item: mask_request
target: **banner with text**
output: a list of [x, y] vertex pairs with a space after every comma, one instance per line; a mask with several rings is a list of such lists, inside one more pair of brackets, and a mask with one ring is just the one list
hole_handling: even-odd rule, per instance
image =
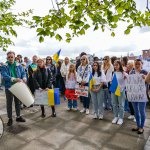
[[76, 84], [75, 89], [75, 95], [86, 97], [88, 97], [88, 93], [89, 87], [87, 86], [82, 86], [78, 84]]

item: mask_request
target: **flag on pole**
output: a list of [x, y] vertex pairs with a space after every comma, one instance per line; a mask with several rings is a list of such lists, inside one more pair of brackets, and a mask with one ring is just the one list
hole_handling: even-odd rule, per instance
[[89, 79], [89, 87], [91, 91], [92, 87], [95, 83], [95, 81], [91, 72]]
[[112, 78], [112, 83], [109, 89], [109, 90], [117, 96], [121, 96], [120, 87], [118, 83], [117, 77], [115, 73], [114, 72], [113, 80]]
[[56, 63], [58, 62], [61, 50], [61, 49], [55, 54], [54, 54], [53, 58]]

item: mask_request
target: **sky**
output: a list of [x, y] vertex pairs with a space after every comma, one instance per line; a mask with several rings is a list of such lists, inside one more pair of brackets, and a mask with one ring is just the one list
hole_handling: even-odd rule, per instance
[[[148, 27], [138, 28], [134, 28], [129, 35], [124, 35], [124, 31], [126, 28], [125, 24], [120, 23], [118, 28], [115, 31], [116, 37], [111, 37], [110, 31], [106, 30], [103, 33], [101, 30], [95, 31], [91, 29], [88, 30], [85, 35], [79, 37], [75, 37], [69, 44], [64, 41], [59, 42], [53, 38], [45, 38], [44, 43], [39, 43], [38, 38], [34, 29], [30, 29], [23, 27], [17, 27], [16, 30], [18, 35], [17, 38], [13, 38], [14, 43], [15, 41], [15, 46], [10, 46], [8, 50], [12, 50], [16, 52], [16, 54], [20, 54], [24, 56], [27, 56], [31, 58], [35, 54], [42, 58], [48, 55], [52, 55], [51, 56], [55, 53], [60, 49], [62, 49], [61, 56], [59, 57], [63, 58], [67, 56], [71, 58], [74, 58], [79, 55], [83, 51], [90, 54], [94, 54], [99, 57], [104, 57], [105, 55], [114, 56], [118, 56], [118, 57], [133, 53], [135, 55], [141, 55], [143, 49], [150, 49], [149, 39], [150, 35], [150, 28]], [[16, 4], [11, 10], [15, 12], [25, 11], [29, 9], [33, 9], [34, 15], [38, 15], [43, 16], [48, 14], [48, 10], [53, 7], [52, 6], [51, 0], [16, 0]], [[136, 0], [137, 4], [137, 8], [143, 11], [146, 9], [146, 0]], [[6, 53], [4, 52], [0, 51], [0, 61], [4, 61], [6, 57]]]

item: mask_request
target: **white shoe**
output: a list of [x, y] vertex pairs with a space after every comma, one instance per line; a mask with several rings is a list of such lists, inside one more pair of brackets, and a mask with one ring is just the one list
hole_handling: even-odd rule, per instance
[[89, 109], [86, 109], [86, 115], [89, 115]]
[[78, 108], [73, 108], [73, 111], [78, 111]]
[[136, 122], [136, 121], [135, 117], [133, 121]]
[[97, 119], [98, 118], [96, 113], [94, 113], [93, 118], [93, 119]]
[[123, 119], [119, 119], [117, 123], [117, 125], [122, 125], [123, 123]]
[[99, 116], [100, 121], [101, 120], [103, 120], [103, 115], [101, 113]]
[[80, 113], [84, 113], [86, 111], [84, 107], [80, 112]]
[[70, 109], [72, 108], [67, 108], [68, 111], [72, 110]]
[[131, 120], [135, 118], [134, 115], [131, 115], [127, 118], [130, 120]]
[[116, 124], [118, 120], [118, 119], [119, 118], [115, 117], [112, 122], [112, 124]]

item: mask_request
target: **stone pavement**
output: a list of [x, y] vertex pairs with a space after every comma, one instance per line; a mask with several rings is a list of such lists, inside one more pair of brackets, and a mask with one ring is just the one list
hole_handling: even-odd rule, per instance
[[[5, 129], [4, 136], [0, 140], [0, 150], [145, 150], [150, 150], [150, 109], [147, 110], [147, 118], [145, 126], [145, 131], [143, 135], [139, 135], [135, 132], [131, 132], [131, 128], [136, 124], [132, 121], [126, 119], [129, 114], [125, 114], [124, 124], [121, 126], [111, 124], [113, 117], [112, 112], [106, 111], [105, 114], [104, 120], [96, 120], [92, 119], [92, 115], [79, 114], [81, 112], [69, 112], [66, 110], [67, 102], [62, 100], [61, 105], [56, 107], [57, 114], [56, 118], [50, 118], [51, 109], [47, 107], [46, 112], [47, 116], [43, 120], [40, 116], [41, 112], [38, 106], [31, 108], [22, 110], [22, 114], [26, 119], [26, 123], [16, 123], [14, 117], [14, 123], [12, 127], [6, 127], [7, 119], [5, 107], [5, 97], [4, 92], [0, 92], [0, 113], [5, 125]], [[79, 101], [79, 108], [81, 108], [81, 105]]]

